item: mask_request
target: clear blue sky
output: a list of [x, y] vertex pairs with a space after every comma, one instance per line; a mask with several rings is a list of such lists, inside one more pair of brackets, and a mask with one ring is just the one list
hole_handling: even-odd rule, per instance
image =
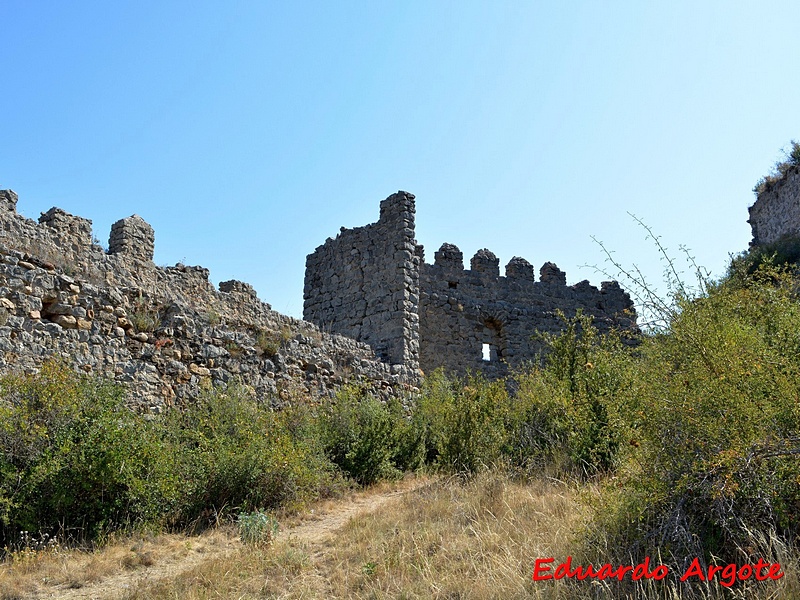
[[443, 2], [429, 1], [373, 2], [35, 1], [1, 0], [0, 5], [0, 188], [12, 188], [20, 194], [19, 211], [32, 219], [53, 205], [93, 220], [95, 234], [105, 245], [112, 221], [137, 213], [155, 227], [157, 264], [196, 263], [211, 269], [211, 280], [242, 279], [277, 310], [300, 317], [305, 256], [342, 226], [359, 226], [377, 220], [379, 200], [401, 188], [417, 195], [417, 234], [429, 261], [442, 242], [456, 243], [468, 259], [481, 247], [492, 249], [505, 265], [513, 255], [525, 257], [537, 268], [550, 259], [566, 270], [569, 284], [588, 278], [596, 286], [604, 277], [580, 266], [604, 260], [591, 235], [603, 240], [624, 264], [636, 263], [656, 281], [662, 272], [657, 253], [627, 213], [633, 212], [653, 227], [672, 252], [685, 243], [701, 263], [720, 276], [730, 253], [745, 249], [750, 239], [746, 208], [753, 202], [752, 187], [767, 172], [791, 139], [800, 137], [800, 45], [797, 40], [799, 2]]

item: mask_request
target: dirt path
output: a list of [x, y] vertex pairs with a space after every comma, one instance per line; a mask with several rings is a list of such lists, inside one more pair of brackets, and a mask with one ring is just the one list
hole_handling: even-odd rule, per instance
[[334, 505], [328, 510], [323, 509], [318, 514], [316, 510], [306, 517], [304, 522], [279, 532], [277, 540], [295, 540], [313, 545], [320, 544], [342, 527], [352, 518], [360, 514], [372, 513], [396, 498], [424, 486], [425, 482], [414, 480], [397, 486], [391, 490], [372, 494], [366, 493], [357, 495], [346, 503]]
[[[102, 554], [116, 554], [111, 548], [97, 557], [86, 560], [83, 565], [70, 569], [74, 573], [66, 576], [67, 582], [48, 588], [34, 598], [69, 600], [105, 600], [115, 598], [136, 587], [179, 575], [209, 560], [213, 560], [238, 551], [242, 545], [232, 532], [219, 530], [192, 538], [181, 536], [160, 536], [154, 544], [143, 544], [142, 550], [135, 550], [136, 544], [126, 547], [122, 560]], [[132, 560], [125, 559], [133, 554]], [[65, 564], [65, 570], [70, 568]]]
[[[140, 586], [151, 585], [165, 579], [174, 578], [206, 562], [220, 559], [240, 551], [242, 544], [231, 529], [219, 529], [200, 536], [190, 537], [174, 535], [160, 536], [152, 543], [141, 542], [107, 549], [94, 556], [89, 555], [62, 565], [63, 572], [39, 577], [37, 583], [38, 593], [34, 592], [31, 598], [54, 600], [110, 600]], [[346, 499], [321, 504], [278, 532], [278, 541], [297, 541], [320, 550], [325, 541], [356, 515], [373, 512], [399, 497], [427, 484], [424, 480], [413, 479], [394, 484], [390, 487], [356, 493]], [[48, 579], [54, 583], [48, 585]]]

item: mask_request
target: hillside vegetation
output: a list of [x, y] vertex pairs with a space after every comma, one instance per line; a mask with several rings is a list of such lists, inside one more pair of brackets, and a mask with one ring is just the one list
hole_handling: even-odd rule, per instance
[[[514, 532], [491, 533], [498, 554], [516, 562], [505, 575], [520, 595], [514, 595], [495, 584], [466, 586], [456, 596], [437, 593], [434, 581], [448, 577], [488, 578], [488, 563], [477, 562], [469, 573], [449, 573], [444, 565], [403, 573], [402, 585], [369, 587], [389, 561], [407, 560], [387, 549], [371, 553], [363, 597], [520, 597], [530, 594], [564, 598], [617, 597], [785, 597], [797, 590], [797, 539], [800, 523], [800, 307], [793, 270], [762, 254], [738, 257], [722, 282], [703, 282], [700, 292], [691, 294], [679, 284], [670, 299], [658, 301], [654, 326], [634, 341], [616, 335], [600, 336], [583, 314], [567, 317], [562, 335], [545, 337], [550, 353], [506, 382], [489, 382], [475, 376], [456, 381], [436, 372], [427, 376], [421, 395], [383, 404], [355, 387], [344, 389], [330, 402], [318, 406], [298, 399], [288, 409], [272, 413], [268, 402], [249, 396], [244, 386], [210, 391], [197, 403], [156, 418], [126, 410], [122, 391], [106, 382], [78, 376], [54, 362], [35, 375], [6, 376], [0, 383], [0, 533], [8, 560], [55, 545], [97, 543], [120, 530], [191, 530], [225, 522], [262, 523], [266, 542], [272, 523], [266, 513], [301, 509], [313, 500], [417, 470], [457, 476], [458, 488], [478, 495], [475, 517], [456, 518], [449, 527], [471, 528], [479, 538], [488, 512], [496, 521], [524, 511], [524, 491], [504, 497], [508, 490], [555, 480], [571, 482], [571, 496], [587, 517], [561, 516], [569, 540], [558, 547], [578, 564], [665, 565], [671, 575], [659, 581], [531, 581], [536, 555], [508, 553], [503, 544], [522, 548], [535, 520], [514, 519]], [[713, 582], [678, 579], [694, 562], [707, 573], [707, 565], [754, 564], [759, 560], [780, 564], [784, 578], [759, 582], [752, 575], [742, 582], [718, 572]], [[434, 531], [449, 518], [444, 508], [423, 527]], [[469, 543], [456, 554], [444, 552], [453, 561], [470, 561]], [[448, 535], [442, 531], [431, 549], [447, 548]], [[279, 597], [279, 591], [263, 588], [251, 597]], [[364, 535], [381, 531], [377, 525], [366, 527]], [[559, 554], [552, 566], [568, 558]]]

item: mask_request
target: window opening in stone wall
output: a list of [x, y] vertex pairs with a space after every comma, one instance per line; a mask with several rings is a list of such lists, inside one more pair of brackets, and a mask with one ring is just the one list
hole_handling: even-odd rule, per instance
[[457, 283], [457, 282], [450, 281], [449, 283], [448, 281], [448, 287], [451, 289], [456, 289], [458, 284]]
[[482, 350], [482, 361], [494, 362], [502, 359], [502, 337], [501, 332], [502, 328], [500, 323], [493, 319], [486, 319], [484, 323]]

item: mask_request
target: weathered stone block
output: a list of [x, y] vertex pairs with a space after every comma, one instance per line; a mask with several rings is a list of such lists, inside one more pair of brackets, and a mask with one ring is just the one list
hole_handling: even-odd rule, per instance
[[12, 212], [16, 212], [16, 205], [18, 201], [18, 195], [12, 190], [9, 189], [5, 190], [0, 190], [0, 210], [4, 210]]
[[77, 320], [74, 316], [63, 314], [58, 314], [53, 316], [51, 320], [58, 325], [65, 329], [73, 329], [77, 328]]
[[112, 226], [109, 241], [109, 254], [120, 254], [135, 259], [146, 261], [152, 261], [154, 253], [154, 229], [138, 215], [133, 215], [115, 222]]
[[534, 268], [526, 259], [519, 257], [513, 257], [506, 266], [505, 271], [505, 275], [509, 278], [527, 281], [535, 281]]
[[540, 268], [540, 281], [543, 283], [566, 286], [566, 273], [560, 270], [555, 263], [547, 262]]
[[489, 250], [484, 248], [485, 249], [478, 250], [471, 260], [470, 263], [472, 271], [488, 278], [495, 278], [499, 277], [499, 260], [494, 253]]

